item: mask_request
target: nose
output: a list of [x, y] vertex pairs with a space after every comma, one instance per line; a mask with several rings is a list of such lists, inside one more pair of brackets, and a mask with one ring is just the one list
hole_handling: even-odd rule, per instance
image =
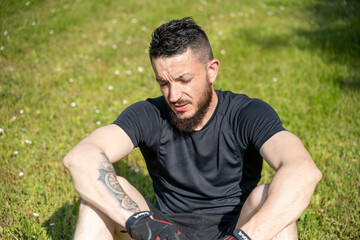
[[178, 102], [181, 98], [182, 94], [181, 87], [176, 84], [172, 84], [170, 85], [169, 94], [169, 100], [171, 103], [175, 103]]

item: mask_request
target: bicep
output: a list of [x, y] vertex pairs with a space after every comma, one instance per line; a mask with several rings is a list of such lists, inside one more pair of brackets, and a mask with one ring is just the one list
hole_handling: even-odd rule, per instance
[[264, 143], [260, 149], [260, 153], [266, 162], [276, 171], [284, 165], [298, 164], [307, 161], [313, 163], [312, 159], [310, 155], [298, 137], [291, 133], [287, 131], [281, 131], [274, 135]]
[[92, 146], [97, 148], [101, 151], [104, 152], [111, 162], [115, 162], [118, 161], [129, 154], [133, 150], [134, 146], [130, 138], [123, 129], [116, 125], [112, 124], [105, 126], [98, 129], [93, 132], [87, 137], [78, 144], [83, 145]]

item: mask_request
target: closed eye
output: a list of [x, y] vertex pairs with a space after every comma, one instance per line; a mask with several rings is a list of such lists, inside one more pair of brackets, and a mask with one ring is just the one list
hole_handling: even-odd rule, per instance
[[192, 79], [191, 78], [189, 79], [183, 79], [182, 78], [181, 83], [185, 84], [190, 83]]
[[156, 79], [156, 80], [160, 86], [164, 86], [168, 84], [168, 81], [166, 81], [162, 79]]

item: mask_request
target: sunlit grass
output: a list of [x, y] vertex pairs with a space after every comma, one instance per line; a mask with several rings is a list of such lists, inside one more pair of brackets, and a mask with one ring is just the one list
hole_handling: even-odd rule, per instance
[[[355, 1], [278, 1], [274, 0], [260, 1], [148, 1], [76, 0], [78, 1], [0, 1], [0, 8], [0, 194], [0, 238], [5, 239], [69, 239], [73, 233], [79, 199], [71, 184], [71, 179], [61, 163], [63, 157], [74, 145], [96, 128], [112, 122], [122, 110], [132, 103], [159, 94], [146, 51], [152, 30], [165, 21], [186, 16], [193, 16], [209, 35], [215, 56], [221, 63], [219, 76], [215, 84], [216, 88], [242, 93], [267, 101], [277, 110], [286, 128], [298, 135], [303, 141], [323, 174], [323, 180], [318, 186], [309, 207], [298, 222], [300, 239], [358, 239], [360, 200], [359, 148], [360, 124], [359, 98], [360, 88], [360, 36], [359, 3]], [[140, 152], [136, 151], [116, 166], [118, 173], [126, 177], [147, 197], [154, 200], [149, 179]], [[269, 182], [274, 172], [265, 165], [262, 182]]]

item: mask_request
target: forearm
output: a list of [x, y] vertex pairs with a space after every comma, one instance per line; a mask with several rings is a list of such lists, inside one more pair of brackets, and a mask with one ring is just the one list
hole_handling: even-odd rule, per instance
[[301, 215], [308, 205], [316, 185], [321, 178], [321, 174], [313, 164], [309, 161], [303, 161], [303, 162], [291, 165], [281, 167], [276, 173], [269, 186], [266, 199], [261, 208], [252, 216], [250, 220], [241, 227], [252, 239], [271, 239], [284, 228], [295, 221]]
[[71, 175], [74, 187], [82, 199], [100, 210], [122, 226], [124, 226], [127, 219], [135, 212], [141, 211], [138, 206], [126, 193], [117, 180], [115, 171], [112, 164], [104, 153], [99, 149], [95, 147], [81, 146], [80, 144], [75, 151], [71, 151], [64, 159], [64, 165], [69, 171]]

